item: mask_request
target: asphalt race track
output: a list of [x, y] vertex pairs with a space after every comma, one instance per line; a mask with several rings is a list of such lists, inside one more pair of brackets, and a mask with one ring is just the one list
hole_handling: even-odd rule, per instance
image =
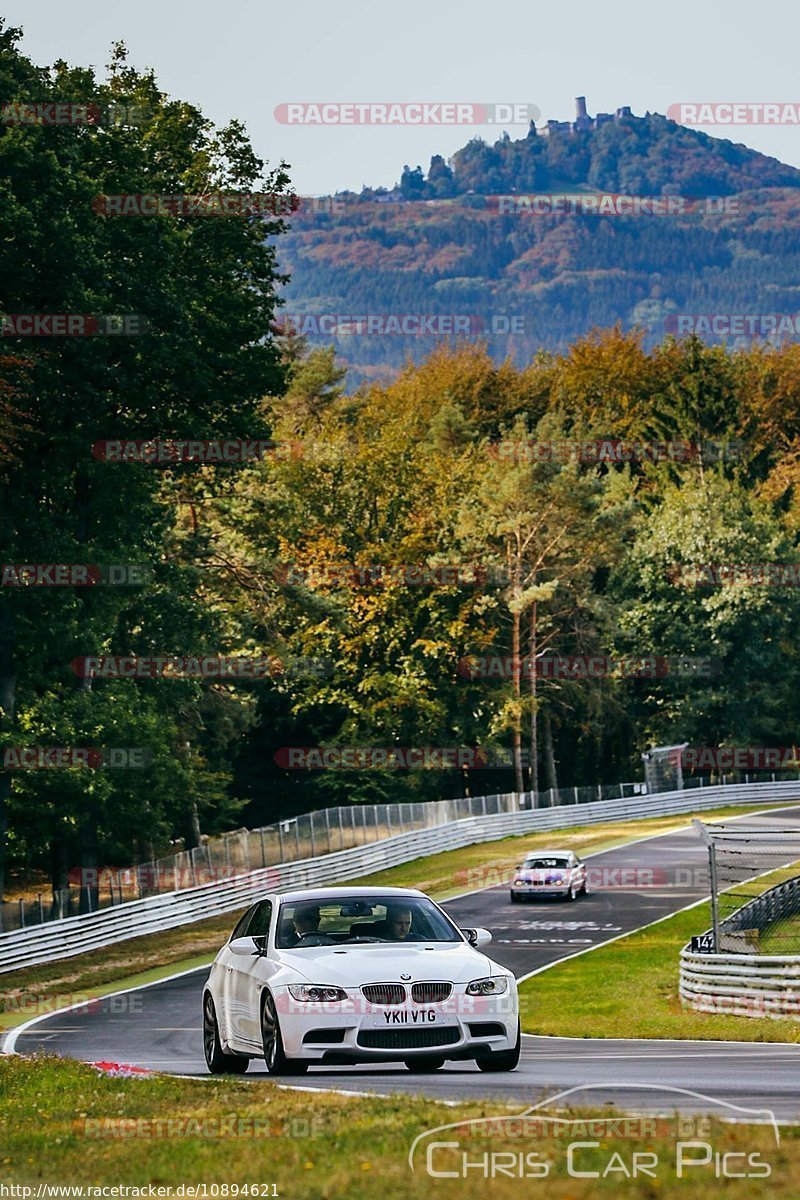
[[[448, 1063], [436, 1075], [414, 1076], [400, 1064], [377, 1067], [314, 1067], [299, 1083], [304, 1089], [327, 1088], [377, 1092], [406, 1092], [444, 1099], [484, 1096], [519, 1102], [521, 1110], [571, 1088], [571, 1103], [607, 1103], [635, 1111], [705, 1110], [744, 1120], [749, 1114], [720, 1104], [773, 1112], [779, 1120], [800, 1119], [800, 1044], [596, 1040], [525, 1036], [519, 1069], [509, 1074], [485, 1074], [470, 1063]], [[510, 903], [508, 883], [463, 896], [444, 905], [460, 926], [486, 926], [494, 936], [487, 953], [523, 977], [563, 958], [627, 933], [683, 908], [708, 894], [706, 852], [695, 829], [689, 828], [588, 856], [590, 895], [574, 901]], [[88, 1061], [112, 1060], [188, 1076], [206, 1076], [200, 1029], [200, 998], [207, 967], [126, 995], [108, 998], [87, 1009], [43, 1018], [20, 1033], [12, 1045], [19, 1054], [42, 1050]], [[748, 817], [769, 829], [800, 825], [800, 805]], [[245, 1079], [265, 1078], [263, 1064], [254, 1059]], [[697, 933], [706, 927], [706, 910], [700, 909]]]

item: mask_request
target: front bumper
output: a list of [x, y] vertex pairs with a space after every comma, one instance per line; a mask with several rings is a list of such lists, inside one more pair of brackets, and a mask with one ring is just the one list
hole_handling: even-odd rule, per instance
[[340, 1002], [308, 1003], [293, 1001], [286, 988], [276, 989], [276, 999], [285, 1053], [288, 1057], [320, 1062], [341, 1062], [395, 1061], [418, 1056], [435, 1055], [447, 1058], [475, 1058], [482, 1053], [512, 1049], [516, 1043], [519, 1015], [516, 982], [510, 979], [508, 991], [498, 996], [467, 997], [464, 985], [457, 985], [449, 999], [439, 1003], [414, 1004], [410, 1002], [388, 1006], [372, 1004], [365, 1000], [359, 989], [347, 989], [348, 1000]]
[[517, 884], [515, 883], [511, 885], [511, 889], [515, 894], [531, 897], [554, 898], [564, 898], [569, 895], [572, 885], [568, 883], [560, 885], [540, 885], [529, 883], [525, 883]]

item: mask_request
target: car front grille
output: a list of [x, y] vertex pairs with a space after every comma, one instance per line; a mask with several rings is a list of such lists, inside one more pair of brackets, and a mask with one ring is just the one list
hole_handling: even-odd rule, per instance
[[427, 981], [414, 984], [411, 989], [413, 1002], [420, 1004], [440, 1003], [447, 1000], [452, 992], [452, 984], [448, 982]]
[[362, 986], [362, 992], [366, 999], [372, 1004], [383, 1006], [390, 1006], [402, 1004], [406, 999], [406, 988], [400, 983], [382, 983]]
[[364, 1030], [359, 1033], [357, 1041], [360, 1047], [373, 1049], [400, 1050], [418, 1049], [451, 1045], [460, 1040], [460, 1032], [457, 1026], [447, 1028]]

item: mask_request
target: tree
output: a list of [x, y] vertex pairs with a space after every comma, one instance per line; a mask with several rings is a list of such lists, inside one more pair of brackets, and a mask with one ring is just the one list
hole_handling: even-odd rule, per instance
[[798, 589], [744, 583], [741, 578], [718, 582], [702, 569], [751, 564], [795, 562], [797, 553], [770, 508], [717, 472], [707, 472], [705, 477], [668, 487], [659, 503], [640, 516], [635, 542], [610, 579], [609, 592], [618, 609], [618, 650], [638, 656], [656, 652], [675, 662], [684, 657], [710, 659], [713, 671], [672, 673], [663, 679], [631, 681], [628, 688], [634, 718], [642, 736], [655, 745], [688, 740], [701, 745], [716, 745], [726, 741], [742, 745], [773, 744], [775, 738], [790, 737], [796, 721], [798, 662], [794, 633], [800, 611]]
[[0, 25], [0, 90], [6, 101], [49, 100], [144, 111], [147, 122], [74, 126], [3, 125], [0, 129], [0, 275], [7, 312], [143, 314], [149, 331], [140, 337], [7, 339], [8, 354], [26, 361], [28, 426], [17, 435], [18, 453], [0, 477], [3, 561], [14, 563], [150, 563], [153, 581], [138, 588], [4, 588], [0, 596], [0, 737], [4, 746], [45, 734], [59, 744], [124, 735], [155, 754], [146, 787], [129, 772], [111, 772], [93, 787], [69, 772], [13, 779], [0, 770], [0, 834], [13, 787], [23, 805], [12, 801], [12, 816], [39, 830], [32, 852], [51, 845], [59, 879], [68, 856], [121, 849], [108, 814], [129, 811], [132, 828], [164, 836], [203, 793], [220, 795], [219, 750], [202, 742], [180, 760], [187, 729], [199, 731], [203, 693], [199, 684], [148, 680], [137, 686], [77, 679], [69, 662], [85, 654], [219, 650], [219, 629], [191, 599], [193, 566], [166, 561], [165, 546], [173, 518], [157, 467], [93, 459], [90, 447], [102, 439], [257, 437], [267, 432], [260, 413], [260, 397], [280, 390], [282, 373], [270, 334], [275, 308], [275, 249], [265, 236], [282, 232], [282, 221], [238, 216], [107, 216], [97, 196], [122, 193], [199, 194], [259, 188], [283, 194], [289, 181], [283, 167], [267, 173], [237, 122], [216, 131], [195, 107], [164, 96], [151, 72], [136, 72], [116, 46], [107, 82], [60, 61], [50, 72], [35, 66], [18, 51], [19, 30]]
[[[506, 440], [522, 451], [514, 461], [487, 453], [480, 476], [463, 505], [458, 532], [464, 545], [504, 579], [500, 600], [505, 621], [510, 625], [511, 690], [497, 720], [511, 730], [516, 790], [523, 791], [522, 741], [524, 714], [528, 710], [531, 733], [531, 788], [538, 790], [538, 671], [541, 658], [555, 643], [568, 613], [575, 607], [574, 590], [588, 587], [593, 571], [608, 550], [602, 507], [602, 487], [597, 473], [582, 471], [576, 461], [527, 460], [524, 450], [530, 444], [564, 440], [563, 424], [547, 415], [532, 429], [522, 416], [505, 433]], [[526, 618], [530, 696], [523, 697], [523, 650]], [[561, 608], [560, 601], [572, 592], [574, 597]]]

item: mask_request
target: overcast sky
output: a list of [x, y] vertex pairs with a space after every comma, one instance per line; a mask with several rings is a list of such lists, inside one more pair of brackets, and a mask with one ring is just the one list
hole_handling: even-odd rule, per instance
[[[572, 119], [575, 95], [585, 94], [590, 114], [628, 104], [638, 116], [682, 101], [799, 102], [797, 52], [800, 9], [793, 0], [776, 0], [762, 9], [750, 0], [679, 0], [654, 6], [628, 0], [602, 5], [582, 0], [543, 5], [531, 0], [509, 0], [491, 5], [478, 0], [406, 0], [397, 6], [382, 0], [293, 0], [285, 5], [268, 0], [203, 0], [69, 1], [7, 0], [2, 9], [11, 23], [24, 29], [23, 51], [42, 65], [61, 57], [72, 63], [103, 68], [114, 40], [124, 40], [135, 66], [153, 66], [163, 91], [196, 104], [218, 124], [236, 116], [245, 122], [257, 152], [269, 161], [288, 160], [296, 190], [306, 195], [396, 183], [404, 163], [426, 167], [433, 152], [447, 156], [475, 134], [494, 140], [499, 130], [485, 127], [341, 126], [312, 127], [280, 124], [273, 113], [280, 103], [338, 101], [371, 102], [432, 101], [534, 104], [545, 119]], [[747, 126], [732, 131], [731, 138], [800, 167], [800, 126]], [[507, 127], [513, 138], [527, 132], [522, 125]], [[719, 126], [705, 129], [716, 137], [727, 135]]]

